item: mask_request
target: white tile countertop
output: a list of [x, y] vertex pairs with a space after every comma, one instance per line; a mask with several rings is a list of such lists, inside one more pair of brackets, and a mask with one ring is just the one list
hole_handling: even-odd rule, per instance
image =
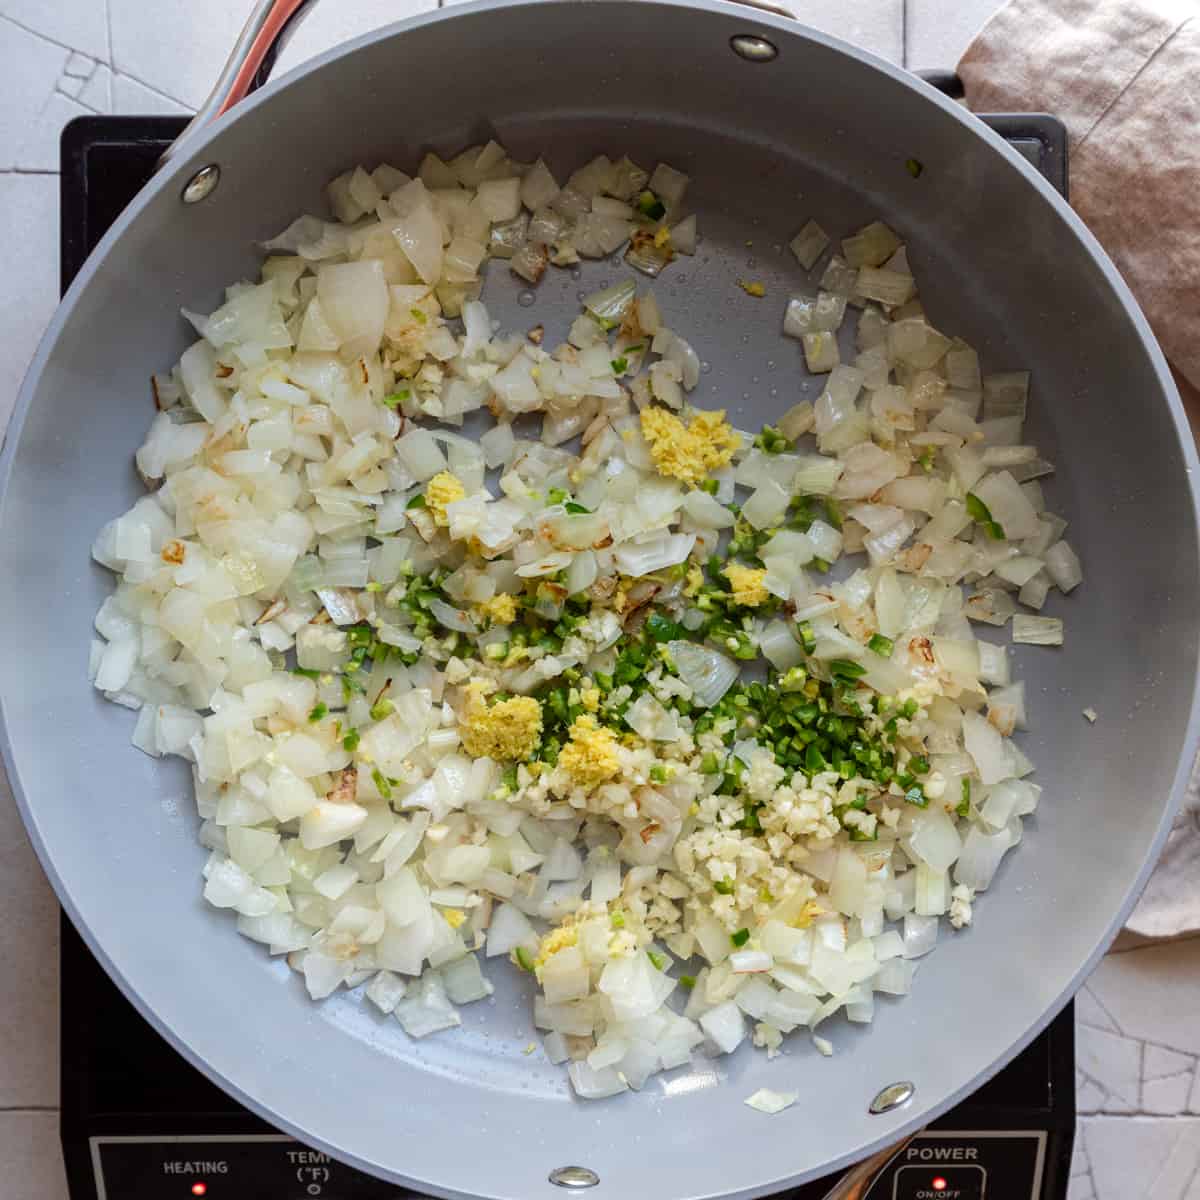
[[[250, 7], [250, 0], [73, 0], [0, 0], [0, 210], [7, 214], [8, 235], [0, 245], [0, 308], [6, 316], [6, 335], [0, 348], [0, 430], [9, 418], [18, 384], [57, 299], [58, 134], [65, 122], [84, 113], [185, 113], [203, 100]], [[1070, 1200], [1200, 1200], [1200, 937], [1168, 943], [1144, 943], [1126, 935], [1099, 966], [1077, 1001], [1079, 1129]], [[0, 1159], [3, 1200], [66, 1200], [57, 1135], [57, 906], [24, 837], [7, 784], [0, 775]], [[788, 0], [800, 19], [912, 68], [952, 67], [974, 34], [1000, 4], [995, 0]], [[442, 0], [325, 0], [302, 27], [281, 59], [282, 70], [341, 40], [438, 4]]]

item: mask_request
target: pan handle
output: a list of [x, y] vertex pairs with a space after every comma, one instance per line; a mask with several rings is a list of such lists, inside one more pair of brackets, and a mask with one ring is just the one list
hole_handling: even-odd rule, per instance
[[865, 1200], [878, 1177], [890, 1163], [915, 1138], [914, 1133], [886, 1147], [848, 1170], [826, 1194], [823, 1200]]
[[259, 0], [252, 11], [210, 93], [186, 127], [160, 157], [159, 166], [163, 166], [194, 130], [221, 115], [265, 82], [283, 45], [316, 0]]
[[[259, 0], [252, 11], [210, 93], [186, 127], [159, 159], [159, 167], [166, 163], [192, 131], [221, 115], [266, 82], [279, 51], [317, 0]], [[793, 19], [795, 14], [772, 0], [738, 0], [745, 6]]]

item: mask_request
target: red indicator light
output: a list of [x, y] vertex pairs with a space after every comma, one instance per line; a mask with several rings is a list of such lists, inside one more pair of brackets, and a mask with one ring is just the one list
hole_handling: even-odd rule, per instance
[[197, 1181], [191, 1185], [191, 1191], [194, 1196], [201, 1197], [206, 1195], [207, 1191], [207, 1184], [201, 1181]]
[[932, 1187], [934, 1190], [941, 1191], [947, 1189], [948, 1185], [947, 1180], [941, 1176], [937, 1176], [932, 1181]]

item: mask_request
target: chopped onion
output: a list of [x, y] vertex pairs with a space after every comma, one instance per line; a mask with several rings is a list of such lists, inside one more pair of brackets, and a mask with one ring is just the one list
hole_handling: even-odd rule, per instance
[[680, 533], [664, 536], [642, 544], [624, 543], [613, 555], [619, 569], [627, 575], [642, 576], [685, 562], [696, 540], [695, 534]]
[[731, 527], [735, 521], [735, 517], [728, 507], [706, 492], [697, 489], [689, 492], [684, 499], [684, 508], [691, 520], [698, 526], [708, 529], [718, 529]]
[[1020, 589], [1018, 597], [1021, 603], [1036, 610], [1040, 610], [1044, 604], [1050, 588], [1050, 580], [1046, 575], [1039, 573], [1027, 581]]
[[840, 362], [838, 343], [834, 332], [821, 331], [801, 334], [807, 370], [812, 374], [831, 372]]
[[744, 1040], [746, 1033], [743, 1014], [736, 1004], [728, 1000], [705, 1013], [699, 1019], [700, 1026], [720, 1053], [731, 1053]]
[[1011, 837], [1006, 828], [990, 835], [978, 826], [973, 826], [964, 840], [962, 852], [954, 868], [954, 881], [978, 892], [986, 889], [990, 884], [1004, 854], [1011, 846]]
[[477, 633], [478, 629], [474, 621], [466, 611], [456, 608], [440, 600], [435, 599], [429, 602], [429, 612], [446, 628], [462, 633], [471, 634]]
[[782, 673], [804, 661], [803, 650], [793, 632], [792, 627], [782, 621], [777, 620], [771, 622], [759, 637], [760, 650], [776, 670]]
[[619, 324], [634, 301], [636, 293], [636, 287], [633, 281], [627, 279], [584, 297], [582, 304], [586, 311], [592, 314], [603, 327], [610, 327]]
[[616, 1095], [627, 1090], [627, 1085], [618, 1072], [611, 1067], [606, 1067], [596, 1070], [583, 1061], [574, 1061], [569, 1064], [567, 1070], [574, 1091], [582, 1099], [600, 1099]]
[[396, 455], [417, 481], [426, 481], [448, 468], [446, 458], [433, 436], [428, 431], [421, 429], [413, 429], [396, 442]]
[[987, 477], [973, 487], [974, 494], [987, 506], [992, 518], [1002, 529], [1006, 538], [1010, 540], [1019, 540], [1030, 536], [1036, 532], [1038, 527], [1038, 517], [1032, 505], [1012, 475], [1005, 471], [1000, 471]]
[[748, 1106], [769, 1115], [777, 1114], [792, 1106], [798, 1098], [799, 1092], [779, 1092], [764, 1088], [756, 1091], [743, 1102]]
[[904, 250], [895, 232], [882, 222], [876, 221], [869, 224], [854, 235], [842, 240], [843, 253], [847, 262], [854, 267], [878, 267]]
[[324, 316], [338, 336], [343, 353], [349, 356], [371, 355], [378, 349], [383, 333], [389, 305], [388, 291], [381, 261], [373, 259], [325, 266], [319, 270], [317, 294]]
[[917, 958], [931, 951], [936, 944], [939, 924], [937, 916], [923, 916], [908, 912], [904, 918], [903, 925], [904, 959]]
[[1034, 645], [1063, 645], [1063, 621], [1057, 618], [1037, 617], [1018, 613], [1012, 619], [1012, 639], [1014, 643]]
[[480, 437], [480, 446], [484, 453], [485, 464], [490, 470], [505, 464], [511, 459], [515, 445], [511, 424], [503, 423], [496, 425]]
[[986, 784], [996, 783], [1010, 776], [1010, 771], [1001, 736], [987, 720], [975, 713], [963, 714], [963, 731], [966, 750], [975, 761], [981, 780]]
[[488, 930], [485, 955], [489, 958], [509, 953], [517, 947], [536, 948], [539, 938], [528, 919], [520, 910], [507, 903], [496, 906]]
[[913, 296], [916, 290], [912, 276], [881, 268], [864, 266], [859, 269], [857, 280], [857, 293], [865, 298], [875, 300], [889, 307], [897, 307], [903, 304]]
[[774, 964], [771, 955], [763, 951], [752, 950], [734, 952], [730, 957], [729, 961], [734, 972], [738, 974], [762, 973], [769, 971]]
[[915, 856], [934, 871], [943, 872], [951, 867], [961, 851], [962, 842], [953, 819], [940, 807], [932, 806], [916, 815], [909, 843]]
[[1069, 544], [1064, 540], [1060, 540], [1049, 548], [1045, 554], [1045, 571], [1058, 589], [1066, 594], [1081, 583], [1083, 578], [1079, 559]]
[[687, 255], [695, 255], [697, 240], [697, 220], [695, 214], [691, 214], [671, 228], [671, 244], [677, 252]]
[[778, 522], [784, 514], [790, 501], [790, 494], [773, 481], [768, 479], [763, 482], [746, 501], [742, 508], [742, 514], [749, 523], [757, 529], [767, 528]]
[[680, 677], [692, 690], [694, 703], [703, 708], [709, 708], [718, 703], [738, 677], [739, 669], [735, 662], [719, 652], [690, 642], [680, 641], [670, 641], [668, 648]]
[[806, 270], [811, 270], [830, 242], [830, 238], [816, 222], [810, 219], [788, 245], [802, 267]]
[[444, 983], [436, 972], [428, 971], [411, 987], [405, 997], [396, 1004], [394, 1013], [407, 1034], [412, 1037], [419, 1038], [449, 1028], [461, 1026], [461, 1019], [449, 997]]

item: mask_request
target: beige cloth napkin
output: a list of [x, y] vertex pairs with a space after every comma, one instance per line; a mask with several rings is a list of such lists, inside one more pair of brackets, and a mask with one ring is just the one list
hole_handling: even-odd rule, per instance
[[[1177, 376], [1196, 431], [1200, 420], [1200, 0], [1010, 0], [969, 47], [958, 68], [969, 107], [977, 111], [1043, 111], [1059, 115], [1068, 129], [1072, 204], [1110, 254], [1138, 298]], [[1162, 938], [1200, 928], [1200, 764], [1158, 867], [1128, 923], [1135, 932]]]
[[968, 49], [958, 68], [970, 107], [978, 111], [1047, 111], [1062, 118], [1070, 136], [1071, 202], [1117, 264], [1140, 301], [1169, 360], [1194, 385], [1200, 388], [1200, 4], [1195, 0], [1012, 0], [989, 24]]

